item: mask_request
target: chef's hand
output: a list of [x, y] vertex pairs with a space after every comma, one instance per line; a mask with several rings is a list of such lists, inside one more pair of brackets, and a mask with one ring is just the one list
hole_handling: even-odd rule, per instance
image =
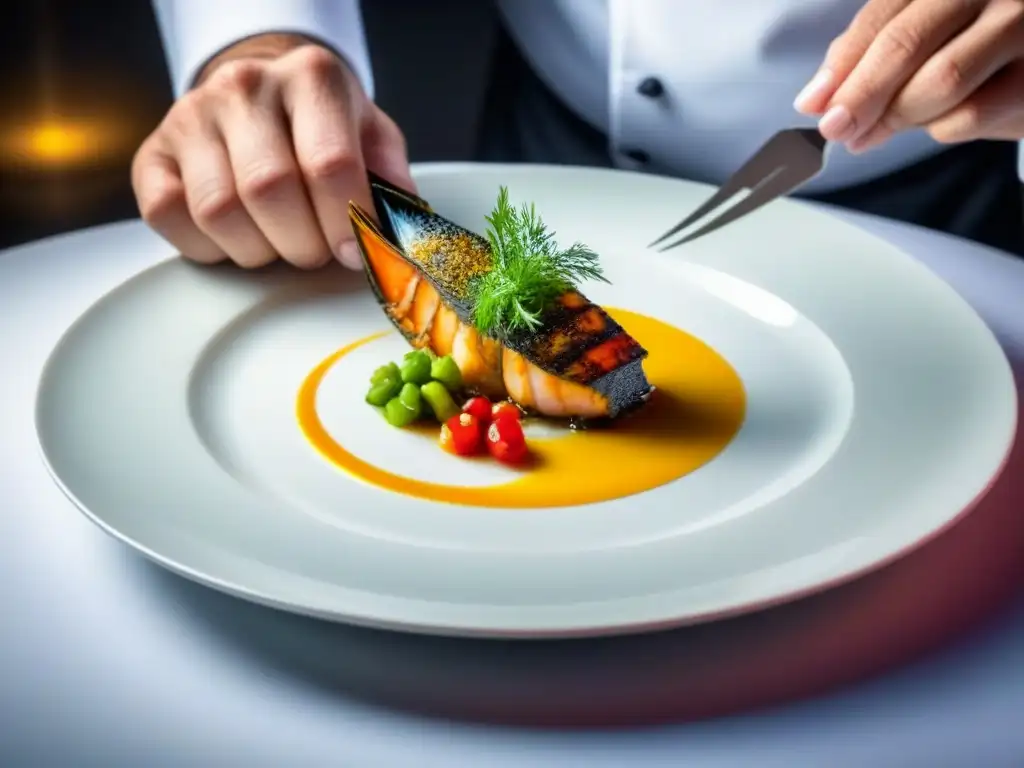
[[951, 143], [977, 139], [1024, 139], [1024, 0], [869, 0], [847, 29], [829, 48], [822, 68], [797, 98], [796, 108], [807, 115], [822, 115], [818, 129], [829, 140], [846, 143], [850, 150], [858, 153], [879, 145], [898, 131], [921, 126], [939, 142]]
[[368, 99], [355, 75], [337, 55], [303, 38], [289, 35], [266, 35], [244, 41], [215, 58], [204, 70], [196, 87], [181, 97], [138, 150], [132, 168], [133, 186], [142, 216], [150, 226], [192, 260], [208, 264], [228, 259], [247, 269], [263, 266], [280, 257], [301, 268], [316, 268], [336, 257], [353, 270], [361, 266], [348, 215], [350, 198], [372, 211], [366, 179], [366, 168], [406, 188], [415, 189], [409, 171], [404, 137], [394, 122]]

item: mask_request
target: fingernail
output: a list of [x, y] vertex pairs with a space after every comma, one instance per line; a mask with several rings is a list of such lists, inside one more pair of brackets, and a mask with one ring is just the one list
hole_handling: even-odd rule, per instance
[[418, 188], [415, 182], [411, 176], [407, 176], [405, 184], [409, 185], [405, 187], [408, 191], [418, 194]]
[[821, 119], [818, 125], [818, 129], [825, 138], [832, 141], [841, 142], [850, 138], [856, 130], [855, 121], [846, 106], [839, 105], [830, 108]]
[[342, 242], [338, 249], [338, 260], [346, 267], [353, 270], [358, 270], [362, 269], [362, 257], [357, 244], [353, 241], [348, 241]]
[[890, 137], [891, 133], [873, 130], [848, 142], [846, 148], [850, 154], [859, 155], [874, 149]]
[[826, 68], [819, 71], [799, 93], [794, 101], [794, 108], [798, 111], [804, 113], [814, 113], [813, 104], [827, 96], [833, 80], [833, 74], [831, 70]]
[[872, 149], [875, 143], [873, 139], [870, 135], [865, 135], [847, 143], [846, 149], [851, 154], [858, 155], [863, 153]]

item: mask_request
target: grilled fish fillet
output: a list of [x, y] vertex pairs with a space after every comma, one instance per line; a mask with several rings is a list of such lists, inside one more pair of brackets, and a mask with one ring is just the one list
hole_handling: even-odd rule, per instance
[[652, 390], [641, 366], [648, 352], [600, 307], [575, 290], [566, 291], [542, 316], [539, 329], [498, 336], [483, 335], [474, 326], [472, 316], [472, 281], [491, 269], [493, 258], [488, 240], [435, 213], [427, 201], [372, 174], [370, 178], [375, 217], [352, 202], [349, 212], [368, 280], [387, 316], [413, 347], [453, 356], [469, 389], [493, 399], [509, 398], [528, 411], [551, 417], [587, 420], [613, 419], [644, 404]]

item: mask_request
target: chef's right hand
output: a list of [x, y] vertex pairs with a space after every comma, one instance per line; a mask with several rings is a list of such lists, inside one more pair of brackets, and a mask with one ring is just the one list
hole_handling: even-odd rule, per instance
[[137, 151], [132, 167], [133, 186], [143, 220], [191, 260], [208, 264], [228, 259], [245, 268], [261, 267], [280, 257], [300, 268], [318, 268], [336, 257], [353, 270], [362, 266], [347, 212], [350, 199], [372, 212], [366, 175], [368, 169], [402, 187], [416, 190], [410, 176], [404, 136], [396, 124], [367, 97], [355, 75], [336, 54], [301, 37], [269, 35], [244, 41], [215, 58], [201, 74], [199, 83], [174, 104], [162, 122]]

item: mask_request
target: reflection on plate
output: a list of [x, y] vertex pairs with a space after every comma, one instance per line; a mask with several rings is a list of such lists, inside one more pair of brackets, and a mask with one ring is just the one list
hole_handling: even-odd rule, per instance
[[519, 200], [533, 200], [562, 240], [585, 242], [599, 253], [611, 284], [587, 286], [588, 298], [608, 308], [651, 352], [644, 366], [660, 397], [620, 430], [579, 435], [533, 428], [539, 463], [527, 473], [491, 462], [459, 460], [436, 449], [433, 436], [389, 427], [363, 401], [369, 371], [409, 349], [403, 337], [391, 331], [363, 277], [334, 269], [310, 275], [279, 267], [254, 273], [166, 261], [106, 295], [76, 323], [53, 352], [40, 382], [36, 419], [43, 455], [56, 481], [87, 515], [110, 533], [175, 572], [248, 599], [325, 618], [415, 631], [498, 636], [566, 636], [637, 631], [743, 612], [836, 584], [897, 557], [951, 524], [985, 491], [1008, 451], [1015, 427], [1015, 391], [1007, 362], [988, 329], [952, 290], [909, 258], [880, 241], [795, 202], [779, 202], [674, 254], [651, 254], [645, 244], [708, 194], [705, 187], [642, 175], [586, 169], [455, 165], [418, 168], [418, 187], [437, 209], [463, 226], [479, 230], [501, 183]]

